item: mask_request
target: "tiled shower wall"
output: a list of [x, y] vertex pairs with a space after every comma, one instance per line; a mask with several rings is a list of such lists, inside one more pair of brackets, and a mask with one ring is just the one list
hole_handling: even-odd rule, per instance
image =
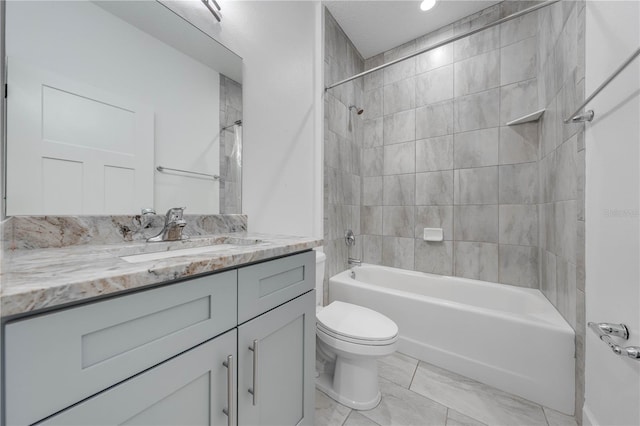
[[[359, 79], [326, 92], [324, 100], [325, 111], [324, 132], [324, 251], [326, 255], [324, 295], [327, 301], [329, 277], [347, 269], [348, 256], [360, 258], [362, 244], [360, 236], [361, 151], [363, 128], [363, 122], [354, 110], [348, 109], [351, 104], [362, 108], [363, 81]], [[364, 61], [360, 55], [329, 12], [325, 8], [325, 84], [327, 85], [364, 71]], [[344, 236], [347, 229], [352, 229], [356, 236], [356, 247], [346, 247]]]
[[[234, 126], [220, 132], [220, 177], [219, 184], [220, 214], [241, 214], [241, 183], [242, 171], [241, 166], [242, 130], [240, 126]], [[242, 119], [242, 85], [220, 74], [220, 127], [226, 127], [231, 125], [236, 121]]]
[[[565, 1], [369, 75], [360, 87], [357, 82], [328, 91], [325, 130], [325, 236], [329, 258], [327, 277], [345, 269], [347, 255], [362, 255], [365, 262], [539, 288], [576, 330], [576, 417], [580, 420], [584, 392], [585, 278], [584, 255], [585, 233], [584, 198], [584, 125], [565, 125], [562, 121], [584, 100], [584, 1]], [[507, 1], [365, 61], [366, 70], [538, 3], [526, 1]], [[344, 71], [350, 62], [359, 55], [327, 12], [326, 63], [326, 84], [354, 74]], [[364, 90], [363, 132], [344, 130], [350, 118], [345, 109]], [[348, 253], [341, 237], [347, 227], [357, 230], [360, 225], [362, 253]], [[539, 122], [505, 127], [507, 121], [541, 108], [547, 108]], [[423, 227], [443, 227], [445, 242], [428, 244], [421, 239]], [[360, 193], [353, 185], [359, 175], [362, 182], [359, 226], [356, 218], [358, 205], [345, 200], [345, 184], [350, 197]], [[362, 147], [362, 162], [357, 170], [355, 151]], [[353, 181], [344, 177], [351, 173]]]
[[539, 19], [538, 74], [540, 104], [547, 108], [539, 124], [540, 137], [539, 162], [540, 192], [539, 224], [540, 288], [576, 332], [576, 418], [581, 419], [584, 391], [585, 283], [585, 217], [584, 213], [585, 165], [584, 124], [564, 124], [562, 120], [572, 114], [584, 99], [585, 1], [564, 1], [541, 10]]
[[[465, 277], [534, 288], [538, 288], [538, 123], [506, 126], [506, 122], [538, 110], [538, 14], [532, 13], [524, 17], [489, 29], [369, 75], [364, 80], [364, 137], [363, 141], [361, 229], [363, 236], [364, 261], [412, 270]], [[531, 5], [531, 2], [503, 2], [441, 29], [367, 60], [364, 67], [368, 69], [480, 26]], [[425, 242], [422, 237], [424, 227], [444, 228], [444, 242]]]

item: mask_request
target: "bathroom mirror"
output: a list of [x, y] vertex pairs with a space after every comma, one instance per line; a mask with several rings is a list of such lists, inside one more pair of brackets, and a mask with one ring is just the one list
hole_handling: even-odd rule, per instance
[[[241, 181], [242, 59], [175, 12], [169, 1], [29, 1], [11, 0], [6, 2], [5, 44], [8, 86], [6, 144], [6, 215], [90, 215], [139, 214], [142, 208], [153, 207], [159, 215], [171, 207], [186, 206], [188, 214], [241, 213]], [[189, 3], [190, 11], [215, 19], [200, 0]]]

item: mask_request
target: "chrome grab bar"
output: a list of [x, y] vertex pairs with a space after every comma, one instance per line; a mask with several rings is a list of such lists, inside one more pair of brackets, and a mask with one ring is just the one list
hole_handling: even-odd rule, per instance
[[600, 339], [608, 345], [615, 354], [628, 357], [633, 359], [640, 360], [640, 347], [636, 346], [621, 347], [613, 341], [612, 336], [618, 337], [627, 340], [629, 336], [628, 328], [623, 324], [599, 323], [589, 322], [588, 325]]

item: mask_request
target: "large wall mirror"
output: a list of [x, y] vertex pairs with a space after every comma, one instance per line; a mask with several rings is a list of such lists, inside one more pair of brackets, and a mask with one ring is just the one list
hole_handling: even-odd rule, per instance
[[[171, 207], [187, 207], [187, 214], [241, 213], [242, 59], [175, 13], [169, 5], [156, 1], [32, 1], [10, 0], [6, 2], [5, 44], [8, 92], [6, 108], [6, 215], [83, 215], [138, 214], [142, 208], [154, 208], [160, 215]], [[202, 7], [202, 14], [210, 14], [199, 0], [193, 6]]]

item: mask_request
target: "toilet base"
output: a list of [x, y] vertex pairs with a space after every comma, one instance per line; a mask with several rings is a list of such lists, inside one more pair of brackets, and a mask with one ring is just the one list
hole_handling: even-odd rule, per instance
[[355, 363], [354, 360], [337, 357], [334, 371], [324, 372], [320, 373], [316, 380], [316, 387], [327, 395], [341, 404], [353, 409], [360, 410], [367, 410], [376, 407], [379, 403], [381, 399], [378, 383], [377, 359], [359, 359]]

